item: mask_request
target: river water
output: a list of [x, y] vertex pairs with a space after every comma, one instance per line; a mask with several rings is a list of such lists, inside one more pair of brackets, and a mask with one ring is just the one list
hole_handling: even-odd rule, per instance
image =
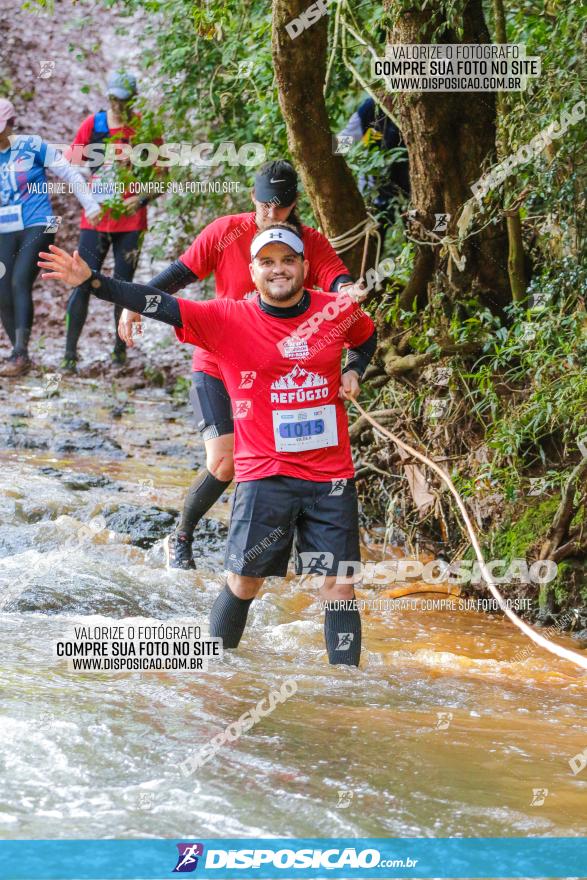
[[[163, 390], [143, 390], [131, 395], [99, 380], [53, 381], [31, 376], [0, 391], [0, 677], [0, 836], [7, 838], [94, 838], [254, 836], [342, 837], [587, 835], [587, 768], [574, 773], [569, 761], [587, 748], [586, 680], [575, 667], [534, 650], [506, 620], [474, 612], [404, 609], [365, 613], [362, 669], [328, 666], [323, 646], [322, 619], [315, 596], [292, 579], [268, 582], [261, 598], [254, 603], [240, 649], [202, 672], [73, 673], [51, 655], [51, 646], [75, 624], [112, 623], [124, 618], [188, 619], [203, 626], [222, 581], [222, 552], [229, 506], [225, 496], [197, 532], [198, 571], [166, 573], [161, 540], [204, 453], [184, 405], [175, 405]], [[187, 780], [178, 766], [287, 678], [296, 678], [297, 692]], [[371, 535], [371, 559], [379, 551]]]

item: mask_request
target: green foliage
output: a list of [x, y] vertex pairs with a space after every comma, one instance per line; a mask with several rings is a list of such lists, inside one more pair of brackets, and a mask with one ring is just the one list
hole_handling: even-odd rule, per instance
[[488, 539], [488, 553], [492, 558], [509, 560], [517, 558], [525, 558], [531, 548], [535, 548], [545, 537], [545, 532], [550, 524], [558, 506], [558, 499], [554, 497], [548, 497], [542, 500], [529, 499], [522, 510], [518, 507], [515, 516], [509, 516], [505, 522], [501, 524], [499, 530]]
[[171, 393], [174, 399], [179, 402], [186, 402], [188, 398], [191, 384], [191, 379], [181, 376], [176, 379], [175, 385], [172, 387]]
[[[134, 131], [133, 144], [147, 144], [156, 143], [161, 139], [162, 131], [155, 114], [144, 101], [137, 101], [134, 115], [129, 119], [128, 124]], [[112, 166], [113, 177], [126, 191], [130, 183], [146, 184], [152, 181], [161, 181], [165, 179], [163, 169], [152, 164], [148, 165], [135, 165], [122, 161], [115, 161]], [[104, 200], [103, 205], [110, 210], [113, 217], [117, 219], [124, 216], [127, 212], [121, 190], [111, 198]], [[107, 150], [109, 144], [115, 144], [123, 140], [122, 134], [105, 138], [104, 142]]]
[[557, 447], [559, 460], [573, 460], [578, 454], [577, 441], [587, 430], [587, 340], [585, 311], [577, 302], [576, 285], [587, 284], [587, 275], [569, 260], [560, 265], [550, 266], [530, 287], [529, 294], [539, 293], [546, 299], [538, 310], [511, 306], [509, 327], [501, 327], [486, 347], [488, 352], [462, 378], [467, 384], [473, 413], [483, 425], [488, 446], [493, 450], [494, 467], [509, 469], [511, 478], [521, 477], [524, 470], [537, 466], [545, 466]]
[[[462, 39], [463, 33], [463, 12], [465, 5], [465, 0], [424, 0], [419, 6], [419, 11], [428, 13], [430, 17], [426, 24], [420, 29], [420, 41], [434, 43], [443, 41], [449, 42], [448, 37], [456, 42]], [[392, 0], [388, 5], [384, 21], [388, 28], [394, 28], [405, 14], [413, 14], [415, 10], [413, 0]]]
[[165, 374], [160, 370], [154, 367], [145, 364], [144, 371], [144, 376], [150, 386], [162, 388], [165, 387]]

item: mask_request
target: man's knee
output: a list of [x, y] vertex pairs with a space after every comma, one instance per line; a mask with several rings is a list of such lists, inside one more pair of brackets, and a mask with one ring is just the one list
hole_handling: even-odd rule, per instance
[[321, 589], [321, 596], [327, 601], [344, 600], [348, 600], [355, 597], [354, 586], [353, 582], [339, 581], [334, 576], [326, 578]]
[[245, 599], [250, 599], [255, 597], [263, 584], [264, 578], [256, 578], [240, 575], [230, 572], [228, 574], [227, 581], [230, 589], [238, 598]]

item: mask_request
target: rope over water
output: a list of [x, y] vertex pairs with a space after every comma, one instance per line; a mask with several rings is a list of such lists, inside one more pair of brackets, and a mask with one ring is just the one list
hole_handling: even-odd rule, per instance
[[559, 645], [551, 641], [537, 632], [513, 612], [507, 605], [487, 568], [478, 540], [464, 503], [448, 474], [436, 463], [403, 441], [398, 437], [378, 423], [357, 401], [354, 396], [349, 398], [360, 413], [372, 426], [409, 454], [432, 469], [443, 481], [447, 485], [457, 504], [465, 525], [477, 558], [484, 580], [504, 613], [529, 639], [547, 651], [582, 668], [587, 670], [587, 658], [572, 650]]

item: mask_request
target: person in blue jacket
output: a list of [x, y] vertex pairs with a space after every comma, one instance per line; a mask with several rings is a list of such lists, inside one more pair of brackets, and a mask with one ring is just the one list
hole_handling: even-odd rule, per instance
[[39, 252], [45, 250], [53, 242], [59, 221], [53, 213], [46, 176], [47, 169], [69, 185], [89, 216], [95, 220], [99, 218], [101, 209], [80, 172], [67, 162], [56, 147], [46, 143], [37, 135], [14, 135], [16, 112], [11, 101], [0, 97], [0, 321], [12, 345], [12, 353], [0, 366], [0, 376], [15, 377], [28, 372], [31, 366], [28, 348], [33, 321], [33, 307], [32, 288], [38, 273], [37, 261]]

